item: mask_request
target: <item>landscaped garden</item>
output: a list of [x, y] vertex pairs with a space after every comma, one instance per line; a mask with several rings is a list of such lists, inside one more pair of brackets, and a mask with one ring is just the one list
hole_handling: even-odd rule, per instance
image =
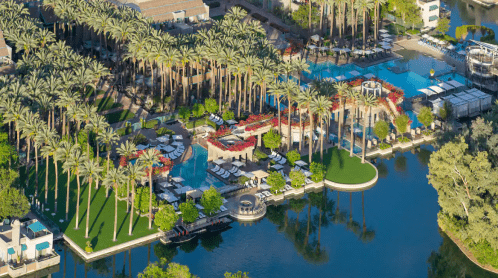
[[126, 109], [126, 110], [119, 111], [111, 113], [104, 115], [104, 116], [107, 120], [109, 124], [111, 124], [127, 120], [131, 119], [135, 117], [135, 114], [131, 112], [132, 111]]
[[100, 112], [116, 108], [118, 108], [124, 106], [120, 103], [115, 103], [113, 98], [111, 97], [105, 97], [107, 98], [103, 98], [95, 100], [96, 101], [92, 103], [96, 108], [97, 106], [97, 112]]
[[[343, 149], [339, 150], [336, 146], [328, 150], [324, 155], [323, 164], [325, 165], [326, 169], [325, 179], [333, 182], [347, 184], [358, 184], [367, 182], [375, 178], [376, 172], [375, 167], [367, 163], [361, 164], [361, 159], [355, 156], [350, 158], [350, 151]], [[318, 162], [320, 161], [320, 153], [313, 153], [313, 161]], [[308, 155], [302, 157], [302, 161], [308, 161]]]

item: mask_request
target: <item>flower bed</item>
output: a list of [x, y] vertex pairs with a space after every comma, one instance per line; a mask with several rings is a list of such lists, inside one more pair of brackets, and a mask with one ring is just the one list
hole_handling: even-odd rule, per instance
[[258, 123], [248, 126], [245, 127], [245, 131], [254, 131], [261, 128], [268, 126], [272, 124], [271, 121], [269, 121], [262, 123]]
[[266, 120], [271, 118], [274, 116], [271, 114], [260, 114], [258, 115], [250, 115], [245, 121], [243, 120], [239, 122], [236, 126], [243, 126], [247, 125], [260, 121]]
[[[156, 150], [156, 153], [159, 159], [162, 166], [160, 166], [152, 167], [152, 173], [153, 175], [157, 175], [171, 170], [173, 166], [173, 162], [168, 158], [166, 158], [160, 154], [160, 152]], [[126, 166], [130, 160], [137, 159], [144, 154], [146, 150], [141, 150], [134, 153], [127, 157], [123, 156], [121, 156], [120, 161], [120, 166], [125, 167], [127, 167]], [[147, 167], [145, 171], [147, 176], [149, 174], [149, 170]]]
[[392, 91], [392, 92], [388, 94], [388, 99], [392, 101], [395, 104], [399, 103], [398, 102], [398, 101], [403, 100], [404, 94], [404, 92], [400, 90], [395, 90], [397, 91]]
[[218, 142], [218, 138], [231, 134], [232, 131], [228, 128], [222, 127], [217, 131], [209, 135], [207, 141], [218, 148], [224, 151], [241, 151], [247, 148], [255, 146], [256, 142], [256, 137], [252, 136], [243, 141], [236, 142], [236, 143], [227, 147], [219, 141]]
[[365, 80], [362, 78], [359, 78], [355, 79], [349, 82], [348, 83], [349, 86], [354, 87], [361, 86], [361, 85]]
[[[275, 117], [269, 121], [273, 126], [274, 127], [278, 126], [278, 117]], [[288, 125], [288, 118], [284, 115], [285, 116], [281, 116], [281, 124], [284, 125]], [[303, 128], [309, 126], [310, 123], [307, 119], [304, 123], [303, 121]], [[299, 122], [292, 122], [291, 126], [294, 127], [299, 127]]]

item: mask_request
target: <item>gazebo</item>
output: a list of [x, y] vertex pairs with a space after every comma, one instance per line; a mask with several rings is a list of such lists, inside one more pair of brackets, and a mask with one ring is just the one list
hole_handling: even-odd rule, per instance
[[253, 171], [251, 172], [255, 175], [254, 176], [258, 181], [258, 186], [261, 182], [261, 179], [264, 178], [268, 177], [269, 175], [268, 173], [262, 170], [255, 170], [257, 171]]

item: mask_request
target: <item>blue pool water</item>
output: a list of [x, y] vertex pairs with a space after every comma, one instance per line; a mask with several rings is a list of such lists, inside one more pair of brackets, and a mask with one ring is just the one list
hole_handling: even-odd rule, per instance
[[174, 166], [170, 173], [173, 177], [180, 176], [186, 180], [182, 184], [190, 186], [193, 188], [198, 188], [204, 186], [208, 186], [212, 185], [216, 187], [220, 187], [225, 184], [219, 180], [215, 177], [207, 172], [208, 166], [209, 165], [207, 161], [208, 153], [206, 149], [196, 143], [195, 145], [192, 145], [193, 152], [192, 157], [188, 160], [178, 165]]
[[450, 79], [455, 80], [465, 85], [466, 81], [466, 79], [465, 77], [455, 73], [451, 73], [442, 76], [438, 76], [440, 77], [436, 78], [442, 81], [448, 81]]
[[413, 111], [406, 111], [406, 113], [412, 122], [410, 125], [411, 129], [418, 128], [416, 127], [421, 127], [424, 125], [418, 121], [417, 116]]

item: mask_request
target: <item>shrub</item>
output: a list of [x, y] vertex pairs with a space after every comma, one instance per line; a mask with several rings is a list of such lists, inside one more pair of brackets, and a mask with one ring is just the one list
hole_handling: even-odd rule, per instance
[[310, 176], [310, 177], [313, 182], [318, 182], [323, 181], [325, 174], [325, 167], [323, 164], [315, 162], [311, 162], [313, 163], [310, 166], [310, 171], [314, 174]]
[[246, 183], [246, 182], [250, 180], [251, 179], [245, 176], [240, 176], [238, 179], [238, 183], [242, 185]]
[[379, 146], [380, 149], [383, 150], [390, 148], [391, 148], [391, 145], [390, 145], [386, 143], [380, 143]]
[[140, 134], [137, 134], [131, 138], [131, 140], [135, 145], [142, 144], [147, 144], [148, 142], [148, 140], [145, 135], [138, 133]]
[[222, 117], [224, 121], [231, 120], [235, 118], [234, 113], [233, 111], [229, 110], [225, 111], [222, 115]]
[[283, 177], [280, 173], [276, 172], [271, 172], [267, 179], [268, 186], [269, 184], [271, 187], [272, 192], [277, 192], [283, 189], [286, 183], [285, 179]]
[[178, 114], [179, 114], [180, 118], [181, 118], [185, 121], [183, 122], [188, 122], [189, 119], [191, 115], [191, 111], [186, 107], [180, 107]]
[[268, 155], [260, 150], [261, 149], [255, 149], [254, 155], [256, 156], [258, 160], [264, 160], [268, 158]]
[[116, 133], [120, 136], [124, 136], [129, 134], [133, 131], [132, 130], [131, 126], [127, 126], [129, 127], [124, 127], [116, 130]]
[[269, 132], [263, 135], [263, 139], [265, 146], [273, 150], [274, 149], [279, 147], [281, 143], [281, 135], [276, 131], [272, 129]]
[[[140, 210], [141, 213], [148, 213], [149, 209], [149, 200], [150, 190], [148, 186], [144, 186], [136, 188], [135, 201], [135, 208], [139, 210]], [[153, 207], [157, 206], [156, 194], [152, 194], [152, 205]]]
[[179, 218], [179, 216], [175, 211], [173, 206], [171, 205], [162, 205], [160, 209], [155, 215], [154, 223], [163, 231], [168, 231], [172, 229]]
[[297, 171], [293, 170], [289, 173], [289, 176], [292, 181], [291, 180], [291, 185], [296, 188], [297, 188], [304, 185], [305, 183], [305, 175], [301, 171]]
[[205, 113], [205, 109], [204, 105], [203, 105], [199, 103], [195, 103], [193, 106], [192, 111], [193, 116], [197, 118], [201, 117]]
[[155, 127], [155, 126], [159, 124], [159, 121], [157, 120], [152, 120], [145, 122], [145, 124], [143, 126], [144, 129], [151, 129]]
[[182, 202], [179, 206], [179, 209], [182, 213], [182, 217], [185, 222], [190, 223], [194, 222], [197, 218], [199, 214], [197, 208], [196, 208], [191, 200], [188, 201], [183, 203]]
[[167, 134], [170, 135], [175, 135], [175, 132], [165, 127], [162, 127], [157, 130], [156, 131], [156, 136], [159, 137]]
[[207, 99], [205, 101], [204, 107], [205, 105], [205, 110], [209, 113], [215, 114], [216, 113], [217, 113], [219, 108], [217, 103], [215, 99], [211, 98]]
[[289, 151], [286, 155], [287, 159], [288, 160], [290, 165], [293, 166], [295, 165], [295, 161], [300, 160], [301, 156], [300, 155], [296, 150], [291, 150], [293, 151]]
[[410, 142], [410, 139], [406, 137], [401, 137], [403, 138], [398, 138], [398, 141], [401, 143], [405, 143]]
[[414, 30], [407, 30], [406, 32], [413, 35], [421, 33], [420, 32], [420, 30], [416, 29], [412, 29]]

